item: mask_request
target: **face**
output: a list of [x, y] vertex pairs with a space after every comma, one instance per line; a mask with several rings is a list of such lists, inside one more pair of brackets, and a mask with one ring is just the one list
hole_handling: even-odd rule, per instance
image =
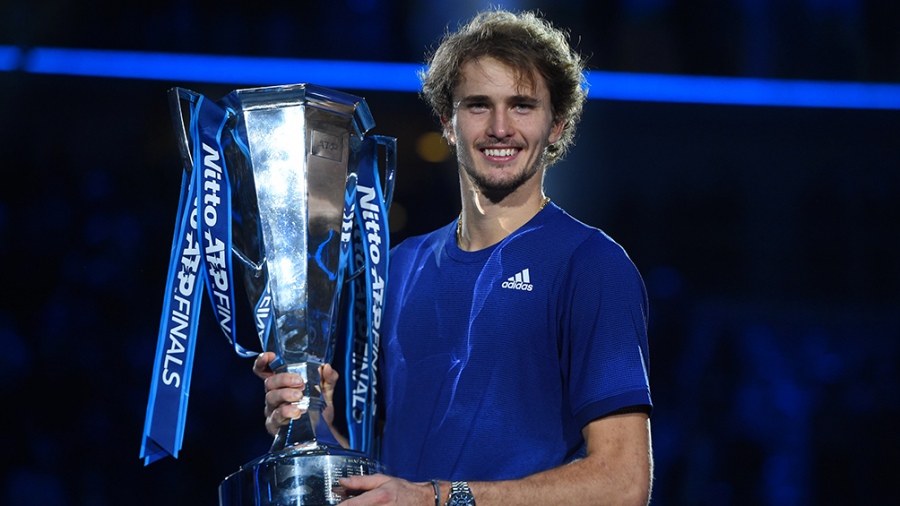
[[542, 78], [534, 78], [535, 86], [516, 78], [516, 74], [506, 65], [492, 58], [484, 58], [466, 63], [461, 69], [461, 79], [453, 94], [454, 109], [452, 118], [441, 118], [448, 140], [455, 145], [463, 181], [468, 181], [478, 191], [489, 196], [503, 197], [526, 185], [534, 185], [540, 189], [545, 147], [559, 139], [563, 128], [562, 122], [555, 123], [552, 114], [549, 91]]

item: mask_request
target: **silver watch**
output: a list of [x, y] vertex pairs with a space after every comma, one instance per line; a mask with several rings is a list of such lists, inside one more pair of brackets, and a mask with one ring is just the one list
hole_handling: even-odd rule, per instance
[[467, 482], [463, 481], [454, 481], [452, 484], [447, 506], [475, 506], [475, 500], [473, 495]]

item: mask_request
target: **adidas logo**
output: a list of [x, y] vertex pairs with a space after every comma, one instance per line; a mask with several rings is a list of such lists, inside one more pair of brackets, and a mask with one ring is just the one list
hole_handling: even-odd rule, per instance
[[531, 291], [533, 290], [533, 286], [530, 281], [530, 276], [529, 269], [527, 268], [512, 277], [509, 277], [508, 280], [503, 282], [501, 286], [505, 288], [518, 290]]

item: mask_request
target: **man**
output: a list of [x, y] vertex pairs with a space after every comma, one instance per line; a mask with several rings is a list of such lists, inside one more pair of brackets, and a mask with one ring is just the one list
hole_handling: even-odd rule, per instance
[[[546, 168], [560, 158], [571, 144], [584, 99], [583, 62], [570, 48], [565, 35], [532, 14], [489, 11], [476, 16], [468, 25], [445, 37], [423, 76], [423, 94], [439, 116], [446, 139], [454, 147], [458, 161], [462, 211], [458, 219], [433, 233], [405, 241], [392, 251], [382, 337], [381, 382], [385, 399], [385, 420], [381, 459], [398, 477], [379, 475], [351, 477], [340, 483], [359, 494], [345, 504], [476, 504], [647, 504], [650, 495], [652, 468], [649, 417], [651, 403], [647, 377], [646, 296], [640, 276], [623, 250], [606, 235], [571, 218], [542, 194]], [[271, 433], [301, 412], [290, 403], [298, 400], [300, 380], [289, 374], [273, 375], [267, 367], [274, 356], [264, 353], [253, 367], [267, 386], [267, 427]], [[338, 377], [328, 365], [323, 372], [327, 393]]]

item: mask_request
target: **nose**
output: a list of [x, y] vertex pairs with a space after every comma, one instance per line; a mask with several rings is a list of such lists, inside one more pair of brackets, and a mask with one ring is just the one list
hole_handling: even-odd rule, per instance
[[489, 136], [501, 139], [512, 136], [513, 130], [508, 113], [502, 109], [497, 109], [492, 112], [487, 133]]

